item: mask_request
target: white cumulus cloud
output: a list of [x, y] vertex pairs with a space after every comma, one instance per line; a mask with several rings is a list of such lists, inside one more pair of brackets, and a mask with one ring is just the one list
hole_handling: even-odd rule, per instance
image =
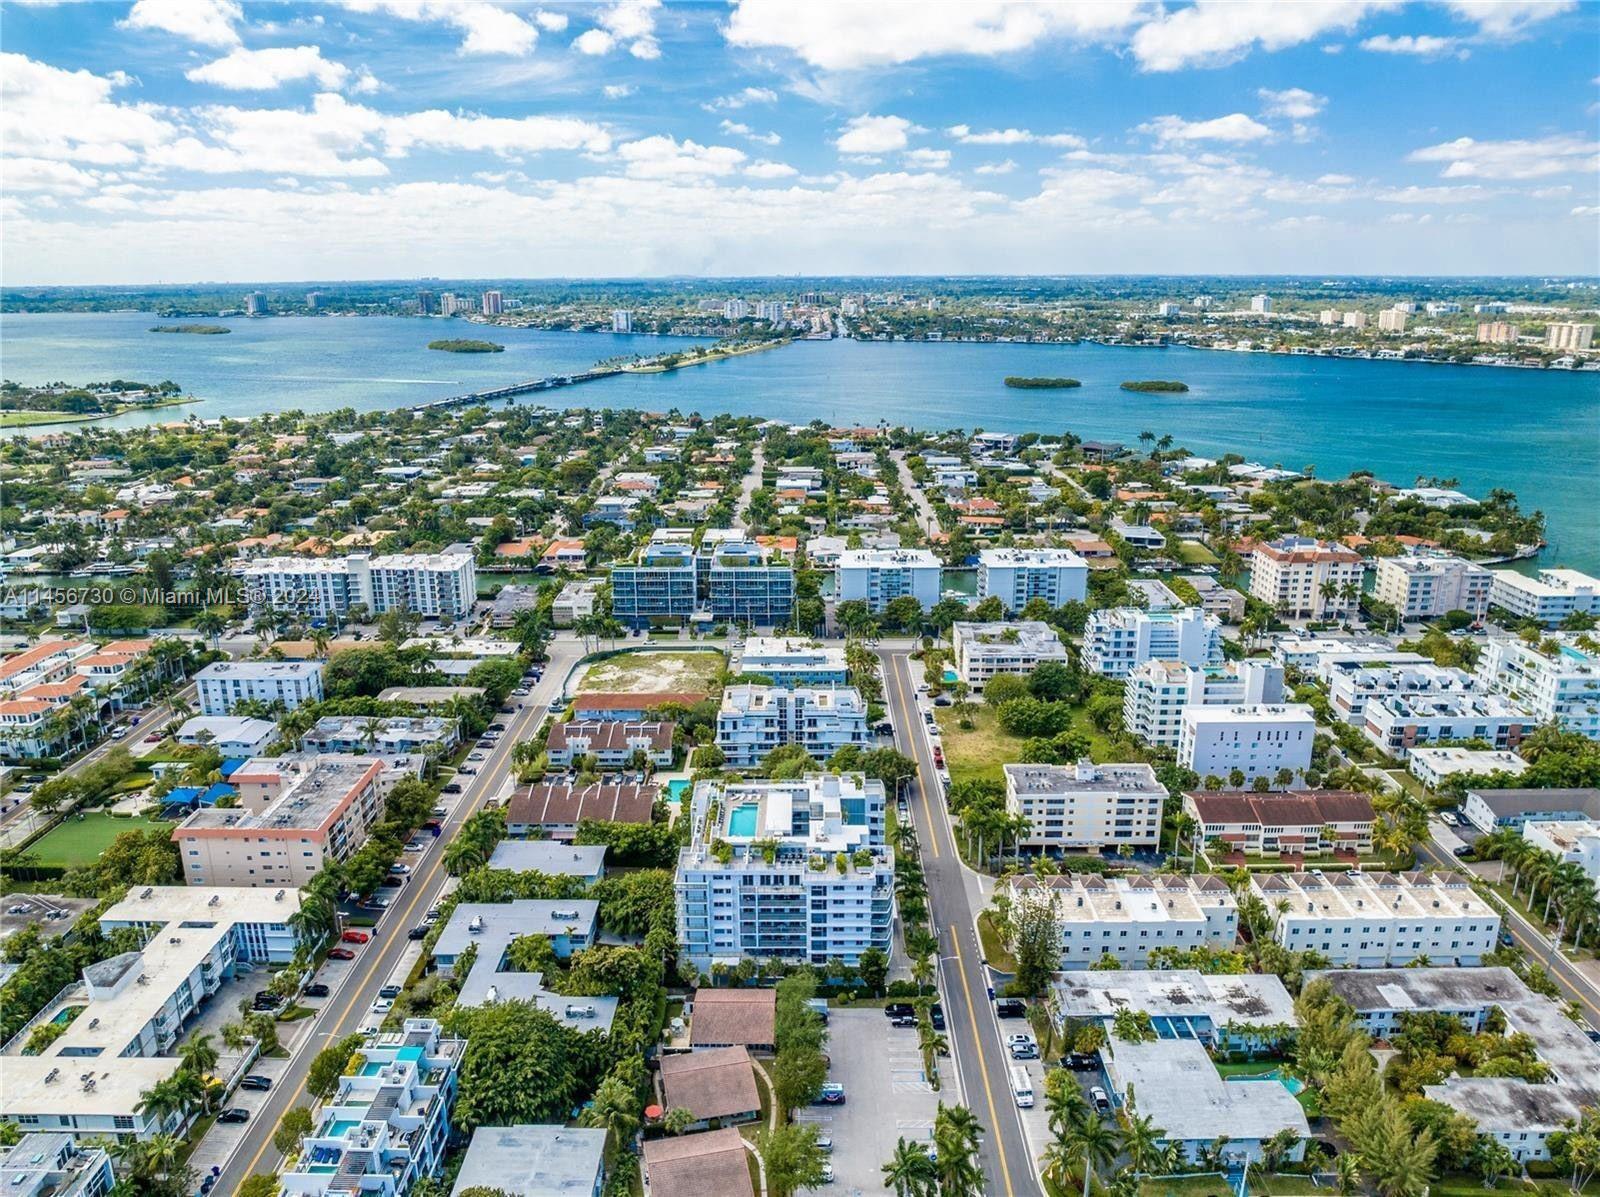
[[835, 144], [840, 153], [859, 155], [873, 155], [904, 149], [908, 143], [908, 136], [915, 128], [912, 122], [897, 115], [877, 116], [866, 114], [848, 120], [843, 133], [836, 140]]
[[137, 0], [121, 25], [131, 29], [168, 32], [203, 45], [221, 47], [238, 45], [240, 38], [235, 26], [243, 17], [242, 9], [235, 0]]
[[703, 105], [708, 111], [729, 110], [736, 110], [752, 104], [766, 104], [775, 102], [778, 98], [777, 92], [769, 88], [749, 86], [737, 92], [715, 98]]
[[618, 0], [598, 13], [596, 27], [586, 31], [573, 41], [573, 45], [580, 53], [596, 56], [607, 54], [621, 45], [626, 45], [633, 57], [649, 60], [659, 57], [660, 51], [655, 36], [656, 15], [661, 0]]
[[229, 90], [271, 90], [290, 82], [309, 80], [326, 89], [341, 88], [350, 76], [350, 69], [340, 63], [324, 58], [319, 47], [312, 45], [280, 47], [253, 50], [238, 48], [221, 58], [184, 72], [190, 81], [214, 85]]
[[635, 178], [713, 177], [733, 174], [748, 158], [742, 151], [732, 147], [703, 145], [687, 139], [680, 143], [670, 135], [655, 135], [620, 145], [616, 153], [624, 165], [627, 174]]
[[1569, 173], [1583, 172], [1592, 176], [1600, 171], [1600, 141], [1576, 135], [1565, 134], [1536, 139], [1482, 141], [1466, 137], [1416, 150], [1407, 157], [1412, 161], [1448, 164], [1440, 175], [1445, 178], [1534, 179]]
[[539, 26], [504, 8], [479, 0], [338, 0], [347, 10], [367, 14], [379, 14], [413, 22], [443, 24], [456, 29], [464, 35], [457, 52], [467, 56], [525, 56], [533, 50], [538, 40]]
[[0, 142], [5, 145], [7, 160], [26, 157], [84, 162], [102, 165], [125, 165], [137, 162], [146, 151], [176, 139], [178, 131], [162, 110], [152, 105], [120, 103], [112, 93], [130, 82], [121, 72], [103, 77], [84, 70], [66, 71], [15, 53], [0, 53]]
[[1458, 38], [1429, 35], [1396, 35], [1382, 34], [1367, 38], [1360, 43], [1362, 48], [1371, 52], [1398, 55], [1411, 55], [1421, 57], [1438, 57], [1456, 53], [1460, 43]]
[[1270, 137], [1271, 129], [1243, 113], [1234, 113], [1209, 120], [1191, 121], [1175, 115], [1162, 115], [1136, 127], [1137, 131], [1149, 134], [1162, 144], [1213, 141], [1240, 143], [1256, 141]]
[[1327, 105], [1327, 98], [1297, 87], [1281, 90], [1259, 88], [1257, 94], [1263, 102], [1264, 115], [1299, 121], [1309, 120], [1322, 112]]
[[927, 169], [941, 170], [948, 168], [952, 156], [949, 150], [917, 148], [905, 152], [902, 157], [906, 165]]

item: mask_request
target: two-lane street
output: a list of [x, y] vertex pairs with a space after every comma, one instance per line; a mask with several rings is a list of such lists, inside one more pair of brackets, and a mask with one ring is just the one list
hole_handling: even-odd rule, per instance
[[300, 1041], [285, 1073], [271, 1091], [269, 1101], [253, 1116], [249, 1129], [224, 1168], [215, 1192], [232, 1194], [251, 1173], [275, 1169], [282, 1160], [270, 1141], [282, 1114], [296, 1104], [312, 1104], [305, 1090], [307, 1068], [317, 1051], [358, 1030], [380, 989], [387, 982], [408, 945], [406, 934], [441, 897], [448, 877], [442, 865], [443, 850], [465, 821], [499, 791], [509, 775], [513, 745], [536, 734], [553, 701], [563, 693], [568, 672], [584, 653], [576, 641], [553, 641], [543, 676], [507, 723], [506, 732], [488, 755], [475, 777], [461, 777], [467, 784], [442, 832], [422, 858], [411, 862], [414, 870], [409, 881], [375, 928], [342, 986], [325, 1000], [313, 1032]]
[[930, 918], [940, 943], [940, 990], [966, 1102], [987, 1130], [979, 1148], [986, 1195], [1038, 1195], [1040, 1189], [1010, 1087], [1006, 1049], [988, 997], [988, 977], [977, 944], [973, 911], [942, 797], [917, 696], [911, 661], [905, 649], [881, 648], [885, 697], [895, 731], [896, 747], [917, 762], [917, 773], [908, 799], [917, 830], [929, 893]]

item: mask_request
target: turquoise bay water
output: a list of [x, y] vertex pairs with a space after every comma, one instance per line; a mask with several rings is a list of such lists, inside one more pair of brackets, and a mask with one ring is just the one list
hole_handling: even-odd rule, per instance
[[[1498, 485], [1516, 491], [1524, 508], [1544, 510], [1552, 544], [1542, 561], [1600, 570], [1600, 374], [1097, 346], [986, 345], [812, 341], [667, 374], [616, 377], [539, 396], [555, 405], [737, 413], [799, 421], [817, 418], [844, 425], [886, 422], [916, 427], [1061, 432], [1131, 444], [1146, 429], [1203, 455], [1238, 452], [1252, 459], [1335, 478], [1362, 467], [1403, 486], [1424, 475], [1456, 478], [1461, 489], [1479, 495]], [[115, 424], [161, 422], [186, 417], [247, 416], [286, 409], [391, 408], [540, 375], [578, 371], [605, 357], [685, 346], [685, 339], [506, 329], [486, 333], [508, 347], [498, 355], [455, 355], [426, 350], [429, 339], [478, 331], [460, 324], [398, 317], [237, 319], [229, 336], [151, 335], [149, 313], [7, 315], [0, 322], [0, 375], [22, 382], [173, 378], [204, 402], [120, 419]], [[1085, 384], [1072, 391], [1017, 391], [1002, 386], [1007, 374], [1072, 376]], [[1179, 378], [1192, 388], [1186, 394], [1136, 394], [1119, 390], [1121, 380]]]

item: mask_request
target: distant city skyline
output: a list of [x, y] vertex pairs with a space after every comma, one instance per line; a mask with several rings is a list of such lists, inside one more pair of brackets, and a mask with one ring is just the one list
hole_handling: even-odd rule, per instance
[[1600, 259], [1599, 7], [1570, 0], [1451, 0], [1403, 5], [1367, 0], [1307, 4], [975, 1], [933, 5], [735, 0], [728, 6], [629, 0], [597, 5], [365, 0], [320, 5], [188, 0], [5, 4], [3, 274], [8, 285], [438, 279], [997, 275], [1573, 275]]

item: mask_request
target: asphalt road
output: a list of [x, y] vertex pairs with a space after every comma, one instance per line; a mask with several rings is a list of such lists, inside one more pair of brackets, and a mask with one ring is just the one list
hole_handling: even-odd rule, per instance
[[380, 989], [388, 980], [408, 944], [406, 934], [439, 899], [448, 876], [442, 865], [443, 850], [467, 818], [498, 792], [509, 774], [512, 746], [536, 733], [553, 700], [560, 695], [568, 672], [583, 654], [578, 642], [552, 642], [544, 674], [516, 714], [507, 718], [507, 730], [479, 768], [460, 797], [440, 836], [420, 859], [407, 858], [413, 869], [409, 882], [372, 932], [372, 941], [360, 947], [355, 966], [325, 1002], [312, 1033], [301, 1038], [286, 1070], [273, 1087], [269, 1101], [254, 1115], [248, 1131], [226, 1165], [214, 1191], [231, 1194], [253, 1172], [274, 1170], [283, 1162], [270, 1140], [283, 1114], [295, 1104], [313, 1104], [305, 1091], [306, 1072], [312, 1059], [323, 1047], [358, 1030]]
[[[1535, 926], [1514, 910], [1508, 910], [1502, 917], [1502, 929], [1510, 933], [1529, 958], [1540, 963], [1552, 977], [1564, 996], [1578, 1002], [1589, 1025], [1600, 1030], [1600, 998], [1591, 982], [1552, 946], [1549, 932]], [[1459, 870], [1462, 864], [1432, 836], [1430, 827], [1430, 837], [1418, 846], [1419, 855], [1435, 866], [1450, 870]]]
[[882, 647], [885, 698], [894, 725], [897, 748], [916, 760], [918, 772], [907, 797], [917, 830], [929, 894], [930, 917], [940, 943], [939, 985], [964, 1100], [987, 1130], [980, 1143], [980, 1162], [985, 1178], [982, 1191], [991, 1197], [1036, 1197], [1041, 1190], [1010, 1089], [1009, 1060], [988, 993], [988, 978], [976, 937], [974, 917], [936, 773], [907, 651]]

